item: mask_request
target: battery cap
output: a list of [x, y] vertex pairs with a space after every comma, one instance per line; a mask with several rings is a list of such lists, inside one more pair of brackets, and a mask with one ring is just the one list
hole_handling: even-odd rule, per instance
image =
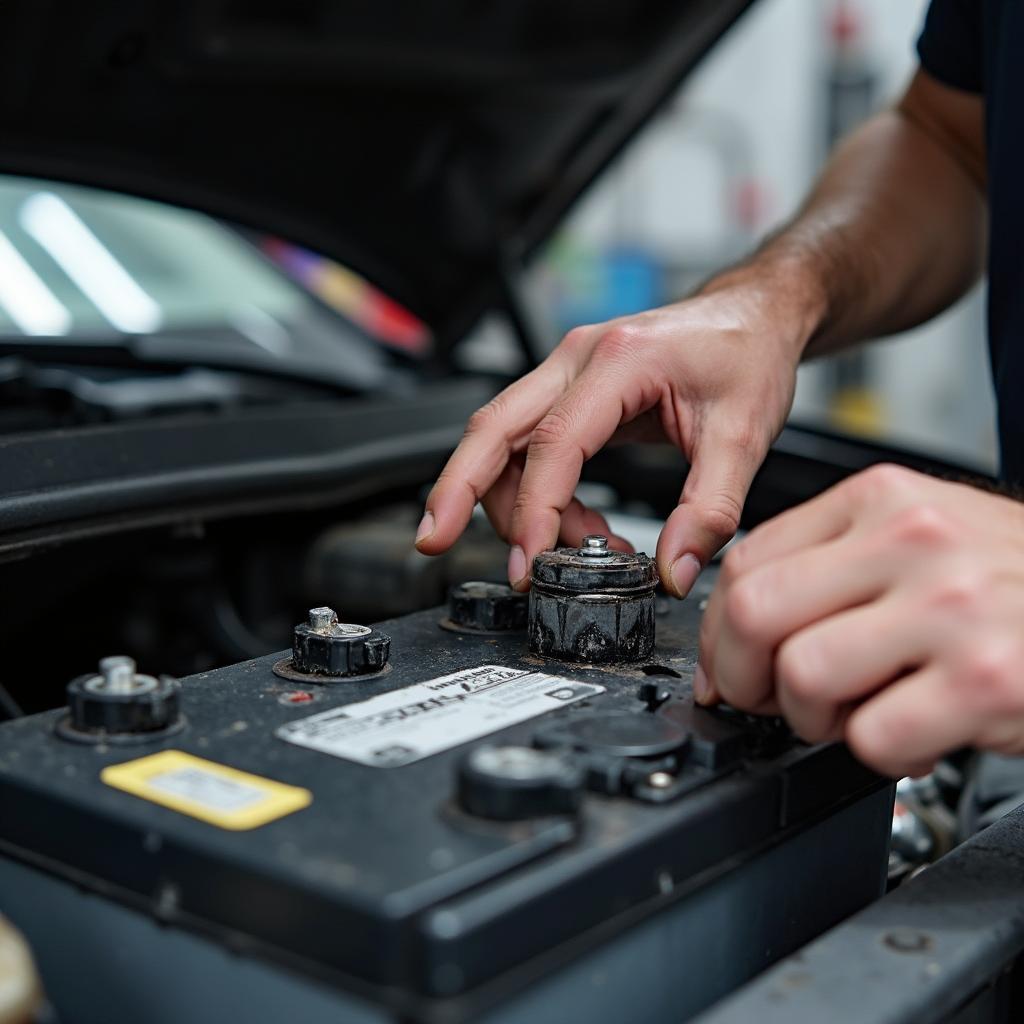
[[386, 634], [363, 625], [339, 622], [334, 610], [326, 606], [310, 609], [307, 622], [296, 625], [293, 635], [292, 668], [299, 673], [337, 677], [342, 677], [379, 672], [387, 665], [390, 652], [390, 639]]
[[584, 790], [584, 773], [577, 761], [564, 753], [511, 745], [482, 745], [471, 750], [459, 767], [458, 798], [462, 809], [474, 815], [495, 820], [521, 820], [536, 817], [571, 814], [579, 808]]
[[453, 587], [449, 595], [449, 619], [444, 624], [449, 628], [464, 632], [498, 633], [525, 630], [527, 621], [528, 595], [514, 591], [508, 584], [483, 581], [468, 581]]

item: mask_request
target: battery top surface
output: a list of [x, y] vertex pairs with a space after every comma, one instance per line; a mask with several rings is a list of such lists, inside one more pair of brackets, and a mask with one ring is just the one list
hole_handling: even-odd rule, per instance
[[[700, 602], [711, 584], [708, 576], [684, 602], [659, 601], [658, 646], [648, 664], [624, 668], [569, 665], [528, 655], [523, 633], [483, 637], [440, 629], [444, 608], [381, 624], [393, 641], [390, 670], [371, 678], [327, 685], [302, 685], [274, 676], [275, 655], [182, 680], [183, 731], [162, 740], [125, 747], [67, 742], [54, 732], [63, 712], [46, 713], [0, 725], [0, 849], [151, 913], [225, 937], [232, 945], [337, 973], [355, 983], [442, 997], [471, 989], [631, 908], [655, 902], [667, 876], [679, 887], [704, 872], [729, 869], [786, 832], [882, 783], [837, 747], [809, 748], [793, 742], [777, 725], [693, 708], [689, 683], [695, 662]], [[587, 785], [577, 812], [498, 822], [466, 812], [456, 799], [458, 773], [468, 751], [484, 743], [565, 749], [579, 764]], [[660, 716], [658, 727], [641, 729], [611, 718]]]

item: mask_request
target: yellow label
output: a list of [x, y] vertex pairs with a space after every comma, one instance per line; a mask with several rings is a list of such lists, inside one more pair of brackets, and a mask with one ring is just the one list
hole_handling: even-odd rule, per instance
[[245, 830], [255, 828], [307, 806], [312, 802], [312, 795], [308, 790], [264, 778], [176, 750], [167, 750], [107, 768], [101, 771], [101, 780], [110, 786], [228, 830]]

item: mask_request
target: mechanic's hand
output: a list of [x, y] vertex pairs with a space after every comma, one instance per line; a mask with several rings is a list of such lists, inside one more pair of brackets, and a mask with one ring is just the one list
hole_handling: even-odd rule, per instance
[[850, 478], [819, 497], [760, 526], [728, 553], [702, 625], [700, 668], [695, 679], [695, 695], [704, 704], [721, 698], [744, 710], [782, 713], [801, 737], [812, 742], [843, 738], [867, 765], [894, 777], [925, 774], [940, 756], [965, 744], [1004, 753], [1024, 753], [1024, 504], [965, 485], [941, 481], [893, 466], [878, 466]]
[[508, 571], [511, 584], [526, 590], [533, 557], [561, 542], [577, 546], [587, 533], [609, 533], [611, 546], [628, 550], [626, 542], [611, 535], [603, 518], [573, 497], [584, 462], [611, 440], [668, 440], [680, 448], [691, 464], [678, 508], [672, 513], [659, 539], [657, 555], [662, 581], [668, 591], [684, 597], [700, 569], [735, 531], [750, 482], [785, 420], [792, 402], [796, 366], [805, 340], [796, 317], [787, 314], [775, 288], [729, 287], [641, 315], [573, 329], [540, 367], [518, 380], [472, 417], [466, 433], [428, 497], [416, 541], [419, 551], [437, 555], [451, 546], [466, 527], [478, 499], [496, 530], [511, 546]]

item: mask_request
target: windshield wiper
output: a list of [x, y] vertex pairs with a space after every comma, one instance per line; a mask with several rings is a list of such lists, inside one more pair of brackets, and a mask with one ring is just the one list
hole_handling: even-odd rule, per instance
[[359, 345], [331, 343], [335, 348], [304, 345], [287, 354], [275, 353], [254, 344], [231, 328], [215, 328], [207, 330], [162, 331], [145, 335], [5, 336], [0, 336], [0, 356], [15, 356], [37, 363], [174, 371], [195, 367], [256, 375], [349, 394], [399, 393], [413, 390], [415, 375], [366, 341]]

